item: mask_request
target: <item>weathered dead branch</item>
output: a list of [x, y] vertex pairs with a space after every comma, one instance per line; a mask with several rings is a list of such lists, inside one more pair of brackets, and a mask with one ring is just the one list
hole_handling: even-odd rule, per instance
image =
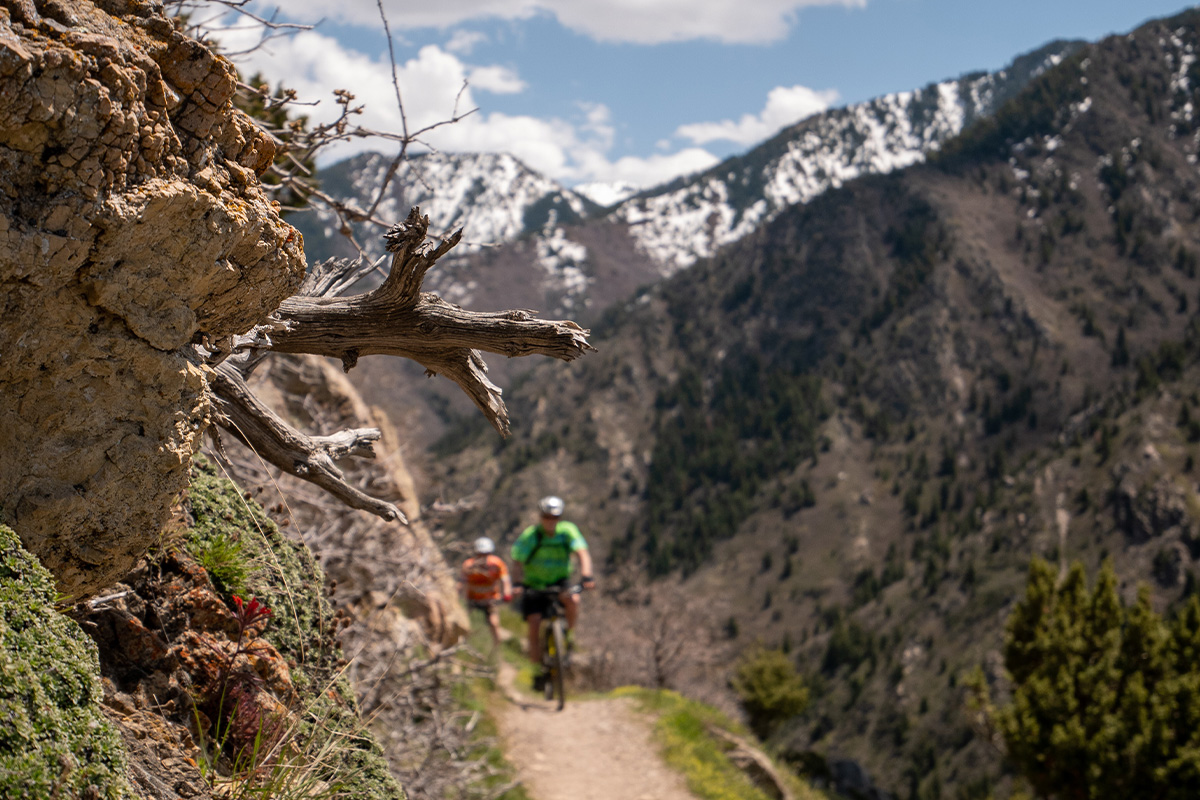
[[[324, 262], [313, 269], [297, 294], [283, 302], [259, 334], [220, 346], [211, 362], [217, 373], [212, 385], [219, 423], [281, 470], [321, 486], [350, 506], [390, 519], [404, 518], [396, 507], [349, 485], [333, 462], [349, 455], [374, 456], [370, 446], [379, 434], [372, 429], [344, 431], [332, 436], [312, 437], [292, 428], [253, 395], [242, 379], [264, 351], [337, 357], [348, 372], [363, 355], [405, 356], [423, 365], [430, 376], [442, 374], [459, 385], [502, 435], [508, 433], [509, 421], [501, 390], [489, 380], [480, 350], [511, 356], [542, 354], [569, 361], [594, 348], [587, 341], [588, 332], [571, 321], [542, 321], [527, 311], [470, 312], [420, 290], [426, 272], [459, 241], [459, 233], [435, 245], [427, 239], [429, 220], [414, 207], [406, 221], [394, 226], [387, 234], [387, 247], [393, 254], [391, 269], [382, 285], [370, 292], [348, 296], [341, 294], [376, 266], [357, 262]], [[251, 351], [243, 371], [224, 357], [237, 348]]]
[[[273, 316], [283, 327], [272, 336], [271, 351], [339, 357], [348, 372], [361, 356], [380, 354], [410, 358], [425, 367], [429, 375], [443, 374], [460, 386], [501, 433], [508, 433], [508, 416], [499, 389], [489, 379], [480, 350], [512, 357], [539, 354], [571, 361], [593, 348], [587, 341], [588, 332], [571, 321], [537, 320], [530, 311], [516, 310], [488, 313], [468, 311], [420, 290], [425, 275], [435, 262], [458, 243], [461, 231], [436, 245], [427, 240], [429, 220], [414, 207], [406, 221], [395, 226], [387, 233], [387, 248], [394, 254], [391, 269], [384, 283], [373, 291], [348, 297], [296, 295], [284, 301]], [[346, 283], [325, 274], [307, 284], [310, 289], [341, 287]]]
[[380, 430], [372, 428], [342, 430], [330, 436], [309, 436], [291, 427], [253, 394], [235, 367], [227, 362], [215, 367], [212, 383], [214, 405], [219, 415], [219, 424], [253, 449], [267, 461], [283, 471], [321, 487], [350, 507], [367, 511], [385, 519], [405, 521], [404, 516], [395, 505], [372, 497], [348, 483], [333, 461], [350, 456], [374, 457], [373, 443], [380, 438]]

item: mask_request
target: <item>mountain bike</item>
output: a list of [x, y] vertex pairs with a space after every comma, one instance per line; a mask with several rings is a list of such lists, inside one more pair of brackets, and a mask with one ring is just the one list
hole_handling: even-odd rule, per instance
[[[555, 587], [548, 589], [525, 589], [527, 593], [533, 596], [546, 598], [546, 610], [540, 623], [539, 640], [541, 645], [543, 673], [545, 677], [543, 691], [546, 700], [553, 700], [557, 695], [557, 710], [562, 710], [565, 704], [565, 673], [569, 666], [568, 661], [567, 626], [560, 594], [564, 589]], [[572, 586], [564, 590], [576, 594], [581, 591], [581, 586]]]

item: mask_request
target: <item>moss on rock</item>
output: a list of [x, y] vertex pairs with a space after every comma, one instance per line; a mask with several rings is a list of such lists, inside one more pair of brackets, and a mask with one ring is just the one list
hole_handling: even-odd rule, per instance
[[[232, 482], [218, 475], [215, 467], [202, 457], [194, 461], [188, 501], [194, 524], [188, 535], [188, 548], [196, 553], [222, 537], [233, 539], [248, 565], [245, 591], [272, 609], [273, 614], [263, 636], [290, 662], [292, 680], [303, 699], [303, 722], [297, 738], [314, 751], [324, 751], [322, 779], [363, 800], [403, 800], [404, 792], [390, 772], [379, 745], [363, 723], [353, 691], [342, 673], [342, 652], [334, 635], [334, 613], [326, 595], [324, 575], [306, 545], [285, 537], [255, 501], [246, 498]], [[337, 741], [336, 752], [325, 752], [326, 743]]]
[[127, 778], [127, 758], [121, 736], [99, 708], [102, 696], [96, 647], [74, 621], [56, 612], [54, 579], [35, 557], [24, 550], [14, 531], [0, 524], [0, 797], [16, 800], [87, 797], [106, 800], [132, 797]]

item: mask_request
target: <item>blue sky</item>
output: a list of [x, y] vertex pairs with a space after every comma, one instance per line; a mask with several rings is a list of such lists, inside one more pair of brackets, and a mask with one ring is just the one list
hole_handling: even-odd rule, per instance
[[[383, 0], [395, 46], [405, 114], [411, 130], [450, 117], [457, 97], [460, 110], [479, 109], [465, 121], [430, 132], [423, 141], [443, 151], [510, 151], [534, 168], [567, 184], [622, 180], [648, 187], [743, 151], [808, 114], [976, 71], [999, 69], [1016, 56], [1057, 38], [1095, 39], [1130, 30], [1146, 19], [1174, 14], [1189, 6], [1174, 0], [578, 0]], [[257, 69], [319, 103], [311, 112], [317, 118], [332, 111], [331, 90], [348, 88], [367, 109], [360, 120], [375, 129], [399, 130], [401, 124], [376, 0], [289, 0], [280, 17], [316, 26], [311, 30], [273, 41], [239, 61], [245, 73]], [[361, 149], [395, 150], [388, 142], [376, 141], [341, 149], [340, 157]], [[227, 49], [239, 49], [248, 34], [225, 33]], [[275, 6], [258, 1], [259, 12]]]

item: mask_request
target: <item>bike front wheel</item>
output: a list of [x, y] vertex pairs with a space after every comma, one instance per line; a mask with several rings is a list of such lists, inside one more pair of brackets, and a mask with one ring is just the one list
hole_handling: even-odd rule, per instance
[[564, 622], [561, 618], [555, 618], [548, 627], [545, 646], [547, 653], [546, 657], [547, 679], [545, 685], [545, 696], [547, 700], [552, 700], [557, 695], [557, 710], [562, 710], [565, 704], [565, 678], [566, 638]]

